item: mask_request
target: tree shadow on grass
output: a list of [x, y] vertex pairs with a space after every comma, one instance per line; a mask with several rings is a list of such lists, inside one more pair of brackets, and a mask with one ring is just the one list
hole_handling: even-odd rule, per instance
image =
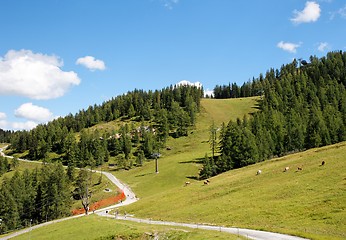
[[[257, 100], [256, 101], [256, 102], [254, 106], [252, 108], [257, 110], [261, 110], [263, 108], [261, 106], [263, 101], [262, 98]], [[250, 113], [252, 116], [253, 113], [254, 112]]]
[[199, 180], [199, 176], [186, 176], [186, 178], [194, 180]]
[[204, 159], [205, 158], [197, 158], [197, 159], [186, 161], [181, 161], [178, 163], [182, 164], [186, 164], [193, 163], [202, 164]]
[[137, 177], [142, 177], [153, 174], [155, 172], [149, 172], [151, 173], [146, 173], [134, 176]]

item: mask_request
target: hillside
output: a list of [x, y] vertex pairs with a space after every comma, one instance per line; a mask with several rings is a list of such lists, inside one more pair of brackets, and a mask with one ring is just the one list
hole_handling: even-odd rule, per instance
[[[164, 157], [159, 160], [160, 173], [155, 175], [153, 162], [146, 164], [143, 168], [117, 172], [115, 174], [130, 185], [141, 200], [134, 205], [126, 207], [126, 211], [134, 214], [139, 217], [151, 217], [155, 219], [159, 219], [205, 223], [244, 227], [294, 234], [315, 239], [343, 239], [346, 235], [346, 229], [344, 224], [346, 220], [345, 207], [345, 175], [342, 171], [346, 166], [343, 153], [346, 149], [346, 142], [319, 149], [312, 149], [308, 151], [264, 162], [228, 172], [212, 178], [210, 185], [206, 186], [202, 182], [193, 180], [201, 166], [199, 161], [209, 149], [208, 141], [208, 135], [205, 130], [212, 117], [216, 117], [215, 121], [223, 121], [216, 112], [218, 100], [207, 100], [202, 102], [203, 110], [198, 120], [198, 124], [194, 133], [187, 138], [178, 140], [175, 144], [173, 150], [165, 152]], [[219, 101], [228, 101], [229, 105], [227, 110], [237, 106], [239, 99]], [[208, 107], [209, 101], [214, 101], [212, 111]], [[192, 181], [191, 185], [184, 187], [184, 181]], [[285, 166], [290, 166], [290, 171], [283, 173]], [[264, 171], [261, 175], [255, 176], [258, 169]], [[323, 160], [327, 163], [324, 167], [319, 166]], [[229, 112], [229, 117], [239, 117]], [[303, 171], [298, 171], [297, 167], [302, 167]], [[250, 104], [247, 111], [253, 109]]]
[[[209, 127], [213, 120], [217, 123], [230, 120], [229, 118], [235, 119], [256, 110], [255, 108], [258, 98], [242, 98], [240, 99], [229, 99], [225, 100], [207, 99], [202, 99], [201, 103], [203, 107], [201, 109], [196, 126], [191, 132], [188, 137], [178, 138], [179, 139], [170, 138], [167, 144], [172, 150], [166, 150], [162, 153], [163, 157], [159, 161], [159, 174], [154, 174], [154, 161], [146, 162], [143, 167], [128, 170], [114, 171], [115, 176], [127, 176], [125, 182], [131, 186], [142, 201], [155, 194], [166, 192], [172, 189], [179, 189], [185, 181], [197, 181], [192, 179], [198, 177], [198, 172], [201, 166], [199, 159], [203, 157], [205, 153], [210, 152], [208, 141], [208, 132], [206, 131]], [[216, 237], [219, 239], [228, 238], [232, 237], [228, 234], [219, 235], [212, 233], [187, 233], [181, 234], [173, 229], [173, 233], [169, 233], [170, 229], [162, 230], [168, 234], [172, 234], [174, 237], [179, 236], [183, 239], [201, 239], [201, 235], [206, 239], [210, 239]], [[32, 236], [45, 236], [47, 232], [54, 231], [57, 235], [69, 237], [65, 231], [58, 231], [59, 228], [54, 225], [40, 229], [36, 229]], [[101, 219], [92, 218], [87, 220], [92, 222], [93, 225], [100, 227], [106, 223]], [[93, 129], [101, 129], [112, 128], [112, 124], [108, 123], [102, 123], [93, 127]], [[139, 234], [137, 229], [148, 228], [140, 226], [132, 226], [130, 234], [134, 235]], [[123, 236], [127, 236], [128, 229], [120, 227], [118, 231], [124, 231]], [[63, 229], [71, 225], [68, 223], [59, 223]], [[79, 221], [78, 225], [84, 224], [82, 220], [72, 220]], [[156, 227], [154, 232], [161, 232]], [[213, 115], [210, 114], [209, 110], [213, 110]], [[105, 235], [110, 234], [106, 230]], [[24, 233], [23, 238], [27, 237]], [[184, 218], [184, 222], [188, 220]], [[104, 165], [103, 169], [107, 168]]]
[[221, 100], [211, 99], [201, 99], [201, 112], [198, 117], [195, 129], [186, 137], [176, 139], [170, 138], [167, 143], [171, 150], [162, 150], [162, 158], [159, 159], [159, 174], [155, 174], [155, 168], [154, 161], [148, 162], [141, 167], [132, 169], [129, 171], [123, 170], [114, 172], [115, 175], [120, 177], [134, 189], [138, 197], [149, 196], [168, 189], [181, 186], [186, 181], [192, 181], [198, 178], [199, 169], [201, 168], [201, 162], [206, 154], [211, 155], [210, 147], [208, 142], [209, 136], [208, 129], [214, 120], [217, 124], [230, 119], [235, 119], [251, 112], [255, 111], [255, 106], [257, 102], [257, 98], [245, 98]]
[[[246, 99], [229, 99], [225, 100], [205, 99], [201, 101], [202, 108], [195, 128], [188, 137], [168, 140], [168, 144], [172, 150], [165, 150], [162, 157], [159, 161], [159, 174], [155, 174], [153, 161], [145, 163], [143, 167], [129, 170], [115, 171], [115, 175], [131, 186], [140, 199], [138, 202], [121, 210], [139, 217], [187, 222], [204, 223], [260, 229], [285, 233], [307, 237], [313, 239], [344, 239], [346, 231], [344, 223], [346, 219], [345, 210], [345, 198], [346, 174], [341, 170], [345, 168], [344, 153], [346, 149], [346, 142], [274, 159], [240, 169], [230, 171], [210, 179], [211, 183], [207, 186], [195, 179], [201, 166], [200, 160], [207, 151], [210, 155], [207, 130], [213, 119], [217, 124], [230, 118], [235, 119], [255, 110], [257, 99], [251, 97]], [[52, 231], [60, 236], [68, 236], [68, 234], [76, 234], [73, 228], [67, 232], [59, 230], [71, 225], [67, 222], [36, 230], [31, 234], [38, 236], [43, 236]], [[105, 225], [110, 226], [115, 223], [104, 222], [101, 218], [88, 218], [87, 222], [98, 228]], [[143, 226], [131, 226], [130, 234], [139, 234]], [[262, 169], [262, 175], [255, 176], [258, 169]], [[291, 169], [287, 172], [282, 172], [287, 165]], [[184, 186], [185, 181], [191, 181], [190, 186]], [[83, 224], [85, 220], [72, 220], [79, 221], [78, 225]], [[119, 231], [129, 232], [122, 226]], [[320, 166], [322, 161], [326, 162], [325, 166]], [[303, 171], [298, 171], [297, 167], [302, 167]], [[105, 235], [112, 234], [106, 230]]]
[[[136, 90], [110, 100], [99, 106], [95, 105], [74, 115], [58, 119], [27, 132], [17, 132], [12, 135], [9, 153], [33, 159], [56, 161], [66, 164], [70, 170], [79, 167], [107, 169], [129, 184], [141, 200], [125, 210], [139, 216], [171, 220], [236, 226], [288, 233], [315, 239], [337, 239], [345, 237], [345, 228], [341, 225], [345, 222], [344, 205], [344, 177], [341, 172], [345, 164], [342, 153], [345, 149], [346, 131], [346, 52], [329, 52], [324, 58], [310, 57], [310, 62], [302, 66], [295, 60], [277, 70], [272, 69], [240, 88], [233, 84], [220, 88], [219, 97], [228, 96], [233, 97], [262, 95], [257, 97], [225, 99], [202, 99], [202, 89], [190, 86], [171, 86], [156, 92]], [[158, 156], [159, 173], [155, 173], [155, 156]], [[198, 179], [210, 178], [211, 184], [204, 184]], [[211, 142], [216, 146], [215, 153], [211, 149]], [[255, 176], [258, 169], [262, 170], [263, 174]], [[289, 167], [290, 171], [284, 172], [285, 167]]]

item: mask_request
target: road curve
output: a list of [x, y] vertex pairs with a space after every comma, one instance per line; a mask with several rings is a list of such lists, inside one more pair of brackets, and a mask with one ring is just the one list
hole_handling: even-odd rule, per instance
[[184, 227], [196, 229], [212, 230], [213, 231], [225, 232], [236, 235], [240, 235], [245, 237], [249, 239], [260, 240], [308, 240], [305, 238], [277, 233], [263, 231], [247, 229], [232, 227], [227, 227], [201, 224], [181, 223], [166, 221], [158, 221], [150, 219], [145, 219], [135, 218], [129, 215], [112, 215], [105, 211], [100, 211], [96, 214], [105, 217], [113, 218], [119, 220], [130, 221], [140, 223], [150, 224], [157, 225], [164, 225], [171, 226]]
[[[101, 173], [105, 175], [108, 179], [120, 189], [125, 193], [126, 199], [120, 203], [104, 208], [94, 211], [99, 216], [115, 218], [118, 220], [122, 220], [148, 224], [162, 225], [177, 226], [191, 228], [227, 232], [232, 234], [244, 236], [250, 239], [259, 240], [306, 240], [306, 238], [302, 238], [294, 236], [283, 234], [263, 231], [231, 227], [215, 226], [201, 224], [181, 223], [165, 221], [157, 221], [149, 219], [145, 219], [135, 218], [131, 216], [113, 215], [109, 214], [109, 210], [131, 204], [137, 201], [138, 199], [133, 191], [126, 185], [119, 180], [112, 174], [108, 172], [100, 171], [95, 170], [95, 172]], [[55, 220], [43, 223], [18, 231], [6, 236], [0, 238], [0, 240], [6, 240], [14, 237], [28, 232], [34, 229], [45, 226], [51, 224], [75, 218], [85, 216], [84, 214], [83, 214]], [[0, 148], [0, 156], [8, 157], [13, 158], [10, 156], [6, 156], [3, 152], [6, 147]], [[21, 161], [29, 161], [24, 159], [18, 159]], [[40, 163], [40, 162], [34, 161]]]

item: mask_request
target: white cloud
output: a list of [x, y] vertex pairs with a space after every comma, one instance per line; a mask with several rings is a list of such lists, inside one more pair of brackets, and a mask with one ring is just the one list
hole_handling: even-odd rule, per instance
[[182, 85], [188, 85], [195, 86], [199, 88], [203, 87], [201, 86], [203, 85], [199, 82], [197, 82], [193, 83], [187, 80], [183, 80], [181, 81], [176, 84], [177, 86]]
[[214, 95], [214, 91], [212, 90], [207, 89], [205, 90], [204, 91], [204, 96], [208, 95], [209, 97]]
[[[183, 80], [174, 85], [177, 86], [182, 86], [186, 85], [195, 86], [199, 88], [202, 88], [203, 84], [202, 86], [202, 83], [198, 82], [198, 81], [193, 83], [187, 80]], [[213, 90], [212, 90], [206, 89], [208, 90], [204, 90], [204, 96], [208, 95], [209, 96], [213, 95]]]
[[318, 51], [323, 52], [328, 49], [329, 49], [329, 44], [326, 42], [322, 42], [320, 43], [319, 43], [318, 47]]
[[281, 41], [277, 44], [277, 48], [278, 47], [284, 50], [285, 51], [287, 51], [291, 53], [295, 53], [297, 52], [297, 48], [300, 47], [301, 44], [298, 44], [286, 42]]
[[19, 108], [15, 110], [15, 116], [20, 118], [24, 118], [35, 122], [39, 122], [40, 123], [49, 121], [53, 119], [53, 115], [48, 109], [34, 105], [31, 103], [24, 103], [26, 104], [22, 104]]
[[77, 85], [81, 82], [76, 73], [72, 71], [68, 72], [62, 71], [63, 62], [58, 57], [46, 55], [39, 53], [34, 53], [29, 50], [18, 50], [20, 51], [11, 50], [2, 58], [0, 58], [0, 95], [16, 95], [28, 97], [34, 99], [50, 99], [63, 96], [68, 89], [73, 85]]
[[313, 1], [307, 1], [305, 5], [305, 7], [302, 11], [294, 10], [294, 18], [291, 19], [292, 22], [297, 24], [304, 23], [313, 22], [317, 21], [321, 14], [321, 12], [320, 5], [317, 3]]
[[173, 9], [174, 5], [178, 4], [179, 0], [160, 0], [163, 2], [163, 6], [168, 9], [171, 10]]
[[7, 115], [6, 117], [6, 113], [0, 112], [0, 120], [6, 119]]
[[7, 125], [8, 125], [6, 120], [4, 120], [0, 119], [0, 128], [3, 129], [7, 130]]
[[5, 120], [0, 120], [0, 128], [6, 130], [30, 130], [34, 128], [39, 124], [37, 123], [32, 121], [20, 122], [9, 122]]
[[[176, 86], [187, 85], [195, 86], [199, 88], [202, 88], [203, 84], [202, 86], [202, 83], [198, 82], [198, 81], [193, 83], [187, 80], [183, 80], [179, 82], [176, 85]], [[212, 90], [206, 89], [208, 90], [204, 90], [204, 96], [208, 95], [209, 96], [213, 95], [213, 90]]]
[[346, 4], [344, 7], [339, 9], [338, 12], [338, 13], [341, 17], [346, 19]]
[[335, 17], [336, 16], [338, 15], [339, 16], [342, 18], [346, 19], [346, 4], [345, 6], [336, 11], [331, 13], [331, 16], [330, 18], [332, 21]]
[[25, 122], [14, 122], [9, 125], [11, 125], [11, 129], [18, 130], [30, 130], [34, 128], [38, 125], [36, 122], [31, 121], [27, 121]]
[[85, 66], [87, 68], [92, 71], [99, 70], [105, 70], [105, 63], [101, 60], [96, 59], [92, 56], [84, 56], [86, 57], [79, 58], [77, 59], [76, 64]]

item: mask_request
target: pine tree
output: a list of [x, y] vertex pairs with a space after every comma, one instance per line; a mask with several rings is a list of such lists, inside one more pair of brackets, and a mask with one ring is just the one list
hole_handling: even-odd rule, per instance
[[212, 153], [213, 160], [215, 158], [215, 154], [217, 149], [217, 127], [215, 126], [215, 122], [213, 121], [211, 126], [209, 128], [209, 142]]

